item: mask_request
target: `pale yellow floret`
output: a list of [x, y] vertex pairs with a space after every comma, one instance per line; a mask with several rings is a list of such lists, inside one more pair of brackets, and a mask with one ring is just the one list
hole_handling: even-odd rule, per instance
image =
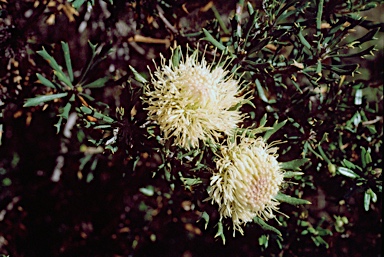
[[[244, 116], [240, 111], [235, 108], [241, 105], [244, 101], [244, 96], [240, 96], [240, 85], [238, 81], [234, 79], [232, 75], [221, 67], [214, 67], [208, 64], [204, 57], [199, 61], [197, 49], [193, 54], [184, 56], [185, 58], [181, 59], [178, 65], [174, 66], [171, 58], [168, 63], [165, 58], [161, 55], [161, 64], [151, 76], [151, 83], [145, 87], [144, 96], [143, 101], [149, 105], [147, 107], [149, 119], [155, 121], [159, 125], [165, 139], [173, 138], [174, 144], [187, 149], [198, 147], [201, 140], [204, 143], [209, 142], [216, 143], [223, 135], [231, 135], [238, 124], [243, 120]], [[182, 52], [178, 48], [173, 51]]]
[[265, 220], [270, 219], [275, 217], [274, 212], [278, 210], [279, 202], [274, 198], [278, 193], [283, 181], [284, 176], [277, 160], [276, 147], [270, 148], [268, 146], [261, 137], [256, 139], [246, 138], [242, 136], [240, 143], [227, 141], [227, 145], [221, 145], [221, 153], [216, 163], [216, 171], [211, 178], [210, 189], [208, 191], [211, 201], [218, 204], [221, 218], [231, 218], [233, 223], [233, 228], [234, 232], [237, 230], [243, 233], [242, 225], [253, 220], [256, 216]]

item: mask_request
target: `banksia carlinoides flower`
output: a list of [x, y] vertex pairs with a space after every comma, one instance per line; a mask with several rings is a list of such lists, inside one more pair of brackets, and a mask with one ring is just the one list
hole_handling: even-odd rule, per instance
[[197, 49], [191, 55], [187, 55], [176, 61], [177, 57], [182, 55], [180, 47], [173, 50], [172, 58], [168, 61], [161, 55], [161, 65], [156, 67], [156, 71], [151, 76], [151, 82], [145, 89], [143, 101], [149, 105], [147, 107], [149, 119], [154, 121], [159, 125], [165, 139], [174, 138], [174, 144], [187, 149], [199, 147], [199, 141], [216, 143], [223, 134], [227, 135], [231, 135], [239, 122], [245, 117], [238, 109], [244, 101], [244, 95], [240, 96], [239, 88], [240, 84], [233, 76], [221, 66], [213, 66], [213, 64], [208, 64], [203, 55], [199, 61]]
[[242, 135], [240, 143], [228, 141], [228, 145], [222, 145], [220, 149], [221, 153], [216, 163], [217, 172], [211, 177], [211, 187], [209, 190], [209, 199], [218, 204], [221, 218], [232, 218], [234, 234], [236, 230], [243, 234], [242, 224], [252, 221], [255, 216], [259, 217], [265, 220], [275, 217], [274, 212], [278, 210], [279, 202], [274, 198], [278, 193], [283, 182], [284, 176], [277, 160], [277, 147], [271, 147], [267, 145], [261, 137], [257, 138], [247, 138]]

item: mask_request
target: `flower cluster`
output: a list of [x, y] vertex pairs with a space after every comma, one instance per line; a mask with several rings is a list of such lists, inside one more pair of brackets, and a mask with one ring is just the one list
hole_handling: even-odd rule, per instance
[[[147, 85], [145, 89], [145, 98], [143, 99], [148, 105], [147, 109], [148, 111], [149, 119], [157, 122], [166, 140], [174, 137], [174, 144], [186, 149], [195, 148], [199, 147], [199, 141], [215, 143], [224, 135], [231, 135], [239, 122], [243, 120], [244, 116], [241, 112], [237, 110], [244, 100], [244, 95], [240, 96], [239, 87], [239, 82], [233, 78], [233, 74], [229, 75], [227, 71], [220, 66], [214, 67], [208, 64], [204, 57], [199, 61], [198, 58], [198, 52], [196, 49], [191, 55], [187, 55], [176, 64], [172, 62], [175, 52], [167, 64], [165, 58], [161, 55], [161, 67], [156, 67], [156, 71], [152, 75], [151, 85]], [[181, 52], [180, 48], [175, 48], [178, 54]]]
[[234, 232], [237, 230], [243, 233], [242, 225], [253, 220], [257, 216], [265, 220], [275, 217], [273, 212], [278, 210], [279, 203], [275, 198], [283, 182], [284, 176], [277, 159], [276, 148], [267, 145], [262, 138], [249, 138], [244, 135], [240, 137], [235, 136], [238, 124], [244, 119], [244, 115], [237, 109], [247, 100], [240, 90], [240, 83], [221, 65], [214, 66], [206, 62], [204, 55], [199, 62], [197, 49], [190, 55], [175, 61], [181, 52], [180, 48], [176, 48], [168, 62], [161, 55], [161, 64], [151, 76], [151, 82], [145, 89], [143, 101], [148, 104], [148, 111], [149, 119], [154, 121], [159, 125], [165, 140], [173, 139], [174, 144], [185, 149], [198, 148], [200, 142], [218, 144], [220, 138], [226, 135], [227, 139], [220, 146], [220, 152], [216, 161], [216, 172], [213, 173], [208, 191], [210, 200], [218, 205], [221, 218], [232, 218]]
[[218, 204], [221, 217], [232, 217], [234, 233], [237, 230], [243, 233], [241, 225], [252, 220], [256, 216], [266, 220], [274, 217], [273, 211], [278, 210], [279, 202], [274, 198], [277, 194], [283, 182], [284, 176], [277, 160], [276, 147], [271, 147], [267, 145], [261, 137], [256, 139], [241, 137], [239, 144], [235, 140], [221, 147], [221, 154], [216, 163], [217, 172], [211, 177], [211, 187], [209, 191], [210, 199]]

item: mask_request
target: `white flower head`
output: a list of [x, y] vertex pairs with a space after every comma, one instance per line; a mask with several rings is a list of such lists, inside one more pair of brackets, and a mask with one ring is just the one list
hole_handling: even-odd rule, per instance
[[239, 122], [243, 121], [244, 115], [237, 109], [244, 101], [244, 95], [241, 95], [239, 81], [234, 79], [234, 75], [225, 70], [223, 66], [208, 64], [203, 55], [199, 60], [197, 49], [190, 55], [186, 54], [185, 59], [182, 55], [181, 48], [172, 49], [172, 58], [168, 61], [161, 55], [161, 66], [156, 66], [156, 70], [151, 76], [151, 82], [145, 88], [143, 101], [149, 105], [147, 107], [149, 119], [158, 123], [165, 139], [174, 138], [174, 144], [187, 149], [198, 147], [200, 141], [205, 142], [217, 142], [224, 135], [231, 135]]
[[270, 219], [275, 217], [274, 212], [278, 210], [279, 202], [274, 198], [278, 193], [282, 184], [284, 179], [284, 175], [277, 160], [277, 147], [271, 147], [267, 145], [261, 137], [257, 138], [247, 138], [242, 135], [240, 143], [228, 141], [228, 145], [221, 145], [221, 153], [216, 163], [216, 171], [211, 178], [209, 193], [209, 199], [218, 204], [221, 218], [232, 218], [234, 234], [237, 229], [243, 235], [242, 225], [253, 220], [256, 216], [265, 220]]

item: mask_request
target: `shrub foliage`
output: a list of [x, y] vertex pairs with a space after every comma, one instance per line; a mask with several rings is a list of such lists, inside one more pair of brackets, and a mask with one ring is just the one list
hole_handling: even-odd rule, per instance
[[[381, 250], [383, 98], [383, 43], [384, 21], [379, 18], [384, 6], [380, 1], [340, 1], [336, 0], [298, 1], [204, 1], [193, 3], [187, 1], [57, 0], [0, 1], [0, 190], [0, 254], [7, 256], [338, 256], [379, 256]], [[262, 161], [253, 168], [266, 170], [267, 164], [274, 157], [279, 163], [280, 170], [269, 168], [281, 180], [273, 189], [280, 191], [265, 206], [258, 200], [251, 213], [243, 210], [253, 201], [241, 197], [255, 194], [247, 181], [254, 184], [260, 174], [236, 159]], [[216, 121], [216, 113], [235, 116], [238, 123], [228, 128], [228, 120]], [[187, 110], [192, 120], [172, 121], [180, 111], [178, 104]], [[234, 166], [240, 173], [229, 173], [226, 168]], [[244, 212], [256, 216], [247, 221]], [[215, 90], [198, 88], [209, 84]], [[268, 211], [254, 211], [263, 205]], [[235, 200], [223, 199], [233, 193]], [[269, 155], [263, 160], [261, 149]], [[220, 76], [227, 77], [216, 85]], [[233, 90], [237, 96], [228, 96]], [[238, 153], [236, 145], [243, 147]]]

